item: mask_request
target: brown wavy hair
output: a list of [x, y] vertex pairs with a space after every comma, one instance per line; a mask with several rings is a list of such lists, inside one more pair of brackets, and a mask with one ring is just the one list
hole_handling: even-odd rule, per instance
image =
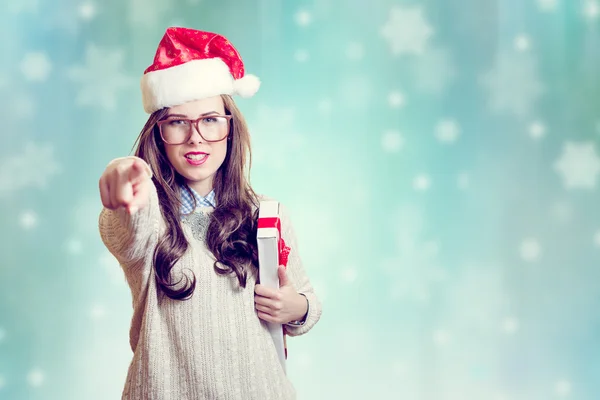
[[[227, 115], [232, 115], [227, 142], [227, 151], [225, 159], [215, 174], [213, 181], [216, 205], [212, 213], [206, 236], [206, 245], [215, 257], [214, 270], [221, 275], [236, 274], [240, 287], [245, 287], [248, 273], [253, 268], [258, 268], [258, 256], [256, 238], [256, 227], [258, 212], [258, 198], [249, 184], [249, 174], [251, 166], [251, 154], [250, 137], [246, 122], [231, 96], [221, 95]], [[167, 116], [168, 108], [163, 108], [150, 115], [134, 145], [135, 155], [146, 161], [152, 169], [161, 212], [167, 227], [166, 232], [159, 239], [153, 255], [153, 261], [156, 281], [160, 289], [169, 297], [176, 300], [185, 300], [191, 297], [196, 286], [196, 277], [192, 271], [191, 278], [185, 274], [178, 282], [173, 282], [171, 270], [188, 249], [189, 244], [183, 232], [180, 210], [181, 206], [180, 186], [189, 190], [183, 178], [173, 167], [168, 160], [163, 143], [156, 123]], [[184, 278], [185, 285], [179, 285]]]

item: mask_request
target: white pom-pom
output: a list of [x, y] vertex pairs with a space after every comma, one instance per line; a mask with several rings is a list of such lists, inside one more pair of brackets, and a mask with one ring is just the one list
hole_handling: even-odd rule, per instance
[[246, 98], [251, 97], [257, 92], [260, 86], [260, 81], [258, 77], [254, 75], [247, 74], [243, 77], [239, 79], [235, 80], [234, 85], [235, 92], [242, 97]]

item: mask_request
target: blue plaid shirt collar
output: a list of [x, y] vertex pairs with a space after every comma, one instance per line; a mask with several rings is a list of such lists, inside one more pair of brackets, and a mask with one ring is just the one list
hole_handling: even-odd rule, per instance
[[182, 186], [181, 193], [182, 204], [181, 211], [182, 214], [188, 214], [194, 212], [194, 197], [196, 200], [196, 207], [216, 207], [215, 198], [215, 193], [213, 189], [206, 197], [200, 196], [195, 190], [190, 187], [191, 194], [186, 190]]

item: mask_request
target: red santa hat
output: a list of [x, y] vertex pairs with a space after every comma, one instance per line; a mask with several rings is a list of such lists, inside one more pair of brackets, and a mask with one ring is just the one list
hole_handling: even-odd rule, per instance
[[251, 97], [256, 93], [260, 85], [259, 79], [253, 75], [245, 74], [243, 61], [235, 48], [226, 38], [219, 34], [180, 27], [172, 27], [167, 29], [159, 45], [155, 55], [153, 64], [146, 69], [141, 80], [141, 87], [144, 110], [149, 114], [162, 108], [182, 104], [186, 102], [222, 94], [237, 95], [244, 97]]

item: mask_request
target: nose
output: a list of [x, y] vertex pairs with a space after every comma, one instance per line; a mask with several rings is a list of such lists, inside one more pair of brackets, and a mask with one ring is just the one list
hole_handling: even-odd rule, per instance
[[201, 143], [203, 140], [197, 127], [196, 124], [192, 124], [191, 131], [191, 137], [190, 135], [189, 141], [192, 143], [196, 142]]

